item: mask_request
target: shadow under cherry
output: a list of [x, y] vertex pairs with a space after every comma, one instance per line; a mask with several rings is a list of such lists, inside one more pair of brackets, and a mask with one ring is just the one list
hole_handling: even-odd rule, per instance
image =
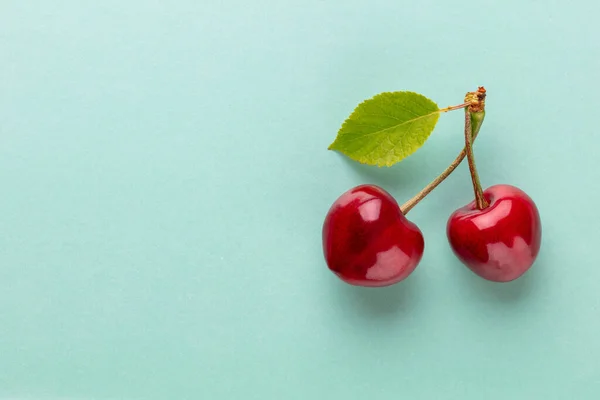
[[359, 314], [365, 317], [372, 318], [381, 318], [396, 317], [409, 312], [412, 305], [418, 292], [417, 286], [419, 281], [416, 276], [410, 276], [405, 280], [392, 286], [374, 288], [354, 286], [348, 284], [337, 279], [331, 279], [331, 291], [335, 301], [338, 306], [354, 315]]

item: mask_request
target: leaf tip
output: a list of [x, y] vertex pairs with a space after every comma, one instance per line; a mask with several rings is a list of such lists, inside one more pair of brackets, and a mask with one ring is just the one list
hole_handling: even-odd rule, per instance
[[328, 146], [327, 150], [337, 150], [337, 137], [336, 140], [335, 140]]

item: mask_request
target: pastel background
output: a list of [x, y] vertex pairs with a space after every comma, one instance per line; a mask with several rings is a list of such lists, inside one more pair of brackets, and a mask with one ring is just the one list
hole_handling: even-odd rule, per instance
[[[598, 124], [600, 73], [600, 3], [593, 1], [253, 1], [180, 0], [168, 1], [1, 1], [0, 6], [0, 398], [5, 399], [387, 399], [600, 399], [600, 301]], [[444, 114], [427, 144], [404, 162], [388, 169], [360, 166], [327, 149], [341, 123], [360, 101], [384, 90], [414, 90], [444, 106], [455, 104], [480, 84], [488, 89], [488, 114], [476, 146], [482, 184], [508, 183], [521, 187], [536, 201], [543, 219], [543, 247], [536, 265], [520, 280], [502, 285], [485, 282], [460, 265], [446, 244], [445, 227], [447, 216], [472, 198], [466, 164], [409, 215], [426, 236], [426, 254], [414, 274], [399, 285], [380, 290], [345, 286], [326, 269], [321, 250], [321, 223], [331, 203], [344, 191], [362, 182], [382, 185], [402, 203], [449, 164], [461, 147], [462, 113]]]

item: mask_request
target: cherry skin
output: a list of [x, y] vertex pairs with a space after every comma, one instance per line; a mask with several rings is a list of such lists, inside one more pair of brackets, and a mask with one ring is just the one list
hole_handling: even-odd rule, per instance
[[518, 278], [528, 270], [534, 262], [539, 252], [541, 243], [541, 223], [538, 210], [532, 199], [522, 190], [510, 185], [496, 185], [484, 190], [484, 196], [490, 205], [480, 211], [473, 202], [457, 210], [450, 216], [447, 226], [447, 234], [451, 247], [456, 255], [465, 265], [482, 278], [496, 282], [508, 282]]
[[418, 227], [406, 219], [396, 201], [387, 191], [375, 185], [360, 185], [342, 194], [333, 204], [326, 215], [322, 232], [324, 256], [330, 270], [347, 283], [358, 286], [377, 287], [388, 286], [404, 280], [416, 267], [423, 255], [424, 243], [422, 234]]

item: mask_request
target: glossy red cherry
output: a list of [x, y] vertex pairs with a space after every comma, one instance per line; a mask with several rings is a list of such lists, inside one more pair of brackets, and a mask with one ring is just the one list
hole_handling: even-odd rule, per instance
[[447, 226], [447, 233], [450, 244], [457, 257], [476, 274], [488, 280], [498, 282], [506, 282], [514, 280], [526, 272], [534, 262], [540, 249], [541, 239], [541, 223], [538, 210], [532, 199], [523, 191], [511, 185], [494, 185], [483, 192], [489, 206], [481, 210], [477, 208], [475, 201], [459, 209], [450, 216]]
[[404, 279], [415, 269], [423, 254], [424, 242], [422, 234], [416, 225], [406, 219], [394, 198], [386, 191], [376, 185], [360, 185], [342, 194], [332, 205], [326, 216], [322, 231], [324, 255], [329, 269], [344, 281], [350, 284], [360, 286], [378, 287], [392, 285]]

